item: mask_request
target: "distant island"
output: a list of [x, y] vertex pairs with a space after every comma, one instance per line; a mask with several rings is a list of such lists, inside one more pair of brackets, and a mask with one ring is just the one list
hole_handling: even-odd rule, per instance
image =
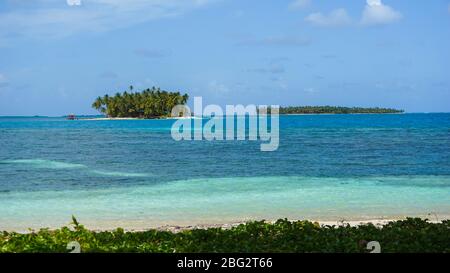
[[400, 113], [404, 113], [404, 110], [400, 110], [388, 108], [379, 108], [377, 107], [373, 108], [351, 107], [327, 106], [290, 106], [288, 107], [280, 107], [279, 112], [281, 114], [387, 114]]
[[[172, 108], [177, 105], [185, 105], [189, 99], [189, 95], [178, 92], [171, 92], [162, 90], [154, 87], [146, 89], [140, 92], [133, 93], [133, 86], [130, 86], [129, 90], [122, 93], [118, 92], [113, 96], [106, 95], [102, 97], [98, 97], [91, 106], [109, 118], [133, 118], [150, 119], [170, 117]], [[405, 111], [389, 108], [381, 108], [377, 107], [373, 108], [353, 107], [325, 106], [289, 106], [287, 107], [280, 107], [279, 114], [371, 114], [389, 114], [402, 113]], [[267, 111], [270, 113], [270, 106]]]
[[106, 95], [102, 97], [97, 98], [91, 106], [110, 118], [136, 118], [149, 119], [170, 117], [172, 108], [177, 105], [185, 105], [189, 98], [187, 94], [182, 94], [179, 92], [173, 92], [165, 91], [155, 87], [143, 90], [142, 92], [133, 93], [133, 86], [130, 86], [130, 90], [122, 93], [117, 93], [113, 96]]

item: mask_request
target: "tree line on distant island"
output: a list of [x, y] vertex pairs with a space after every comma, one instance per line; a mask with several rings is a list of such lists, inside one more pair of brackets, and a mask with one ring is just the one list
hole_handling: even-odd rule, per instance
[[130, 92], [126, 91], [122, 93], [118, 92], [113, 96], [106, 95], [102, 97], [97, 98], [92, 105], [92, 107], [109, 117], [114, 118], [121, 117], [144, 118], [153, 118], [166, 117], [170, 116], [172, 108], [177, 105], [185, 105], [189, 97], [186, 93], [182, 95], [180, 92], [168, 92], [155, 87], [143, 90], [142, 92], [133, 93], [133, 86], [130, 86]]
[[[298, 106], [294, 107], [290, 106], [288, 107], [280, 107], [279, 112], [281, 114], [369, 114], [367, 113], [374, 114], [379, 114], [398, 113], [402, 113], [405, 111], [396, 109], [386, 108], [379, 108], [377, 107], [373, 108], [351, 107], [327, 106]], [[270, 112], [270, 109], [267, 110]]]

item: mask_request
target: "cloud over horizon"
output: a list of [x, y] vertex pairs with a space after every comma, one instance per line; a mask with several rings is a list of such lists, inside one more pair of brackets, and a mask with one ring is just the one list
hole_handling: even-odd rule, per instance
[[[359, 23], [355, 22], [355, 24], [359, 24], [363, 26], [369, 26], [384, 25], [388, 24], [393, 23], [399, 20], [403, 17], [401, 13], [395, 10], [391, 7], [387, 5], [383, 4], [382, 0], [366, 0], [366, 4], [362, 13], [362, 15]], [[349, 26], [354, 24], [352, 19], [345, 8], [339, 8], [334, 10], [327, 14], [320, 12], [316, 12], [311, 14], [307, 16], [304, 20], [314, 26], [327, 27]]]
[[306, 21], [313, 25], [317, 26], [328, 27], [332, 27], [343, 26], [348, 25], [352, 23], [352, 20], [345, 9], [344, 8], [340, 8], [330, 12], [329, 14], [324, 14], [319, 12], [308, 15], [305, 19], [305, 21]]
[[402, 18], [402, 14], [391, 7], [387, 5], [383, 4], [381, 0], [367, 0], [365, 8], [362, 15], [361, 24], [367, 26], [380, 25], [392, 23], [397, 21]]
[[311, 0], [294, 0], [294, 1], [290, 3], [289, 8], [293, 10], [298, 9], [303, 9], [310, 5], [311, 4]]
[[70, 6], [80, 6], [81, 4], [81, 0], [66, 0], [67, 4]]
[[121, 28], [157, 19], [175, 17], [208, 4], [217, 0], [129, 0], [125, 1], [117, 0], [85, 0], [82, 2], [79, 0], [66, 0], [67, 2], [59, 0], [47, 0], [33, 3], [27, 2], [28, 3], [9, 2], [9, 8], [0, 13], [0, 44], [14, 37], [37, 38], [47, 38], [64, 37], [79, 32], [106, 31], [114, 29]]

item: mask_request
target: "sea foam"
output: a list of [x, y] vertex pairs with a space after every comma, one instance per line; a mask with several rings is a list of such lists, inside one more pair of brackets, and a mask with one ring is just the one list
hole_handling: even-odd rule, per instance
[[22, 159], [20, 160], [10, 160], [0, 161], [0, 163], [5, 164], [6, 164], [29, 165], [35, 168], [52, 169], [68, 169], [85, 168], [86, 166], [82, 164], [79, 164], [69, 163], [57, 161], [38, 159]]
[[137, 173], [119, 172], [108, 171], [93, 170], [91, 173], [102, 176], [121, 177], [148, 177], [152, 175], [145, 173]]
[[[19, 160], [8, 160], [0, 161], [0, 164], [28, 165], [34, 168], [45, 169], [87, 169], [87, 166], [82, 164], [69, 163], [57, 161], [50, 160], [36, 159], [23, 159]], [[88, 172], [98, 175], [102, 176], [119, 177], [148, 177], [152, 175], [145, 173], [136, 173], [122, 172], [112, 171], [92, 170], [88, 170]]]

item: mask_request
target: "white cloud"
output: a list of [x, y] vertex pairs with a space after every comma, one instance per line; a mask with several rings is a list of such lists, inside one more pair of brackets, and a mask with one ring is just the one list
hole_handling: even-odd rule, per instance
[[290, 9], [302, 9], [310, 5], [311, 4], [311, 0], [296, 0], [292, 2], [291, 3], [289, 6]]
[[387, 5], [383, 4], [381, 0], [368, 0], [362, 15], [361, 24], [369, 26], [370, 25], [379, 25], [392, 23], [401, 19], [402, 18], [402, 14], [391, 7]]
[[0, 11], [0, 44], [8, 44], [5, 40], [11, 40], [21, 36], [27, 38], [34, 37], [45, 38], [64, 37], [78, 32], [105, 31], [129, 26], [157, 19], [166, 18], [177, 16], [218, 0], [98, 0], [83, 0], [83, 6], [81, 0], [66, 0], [68, 5], [60, 6], [61, 0], [45, 0], [32, 3], [21, 4], [8, 11]]
[[67, 4], [70, 6], [80, 6], [81, 4], [81, 0], [67, 0]]
[[342, 8], [334, 10], [328, 14], [323, 14], [319, 12], [317, 13], [313, 13], [309, 15], [305, 18], [305, 20], [313, 25], [325, 27], [343, 26], [351, 24], [352, 21], [346, 10]]

